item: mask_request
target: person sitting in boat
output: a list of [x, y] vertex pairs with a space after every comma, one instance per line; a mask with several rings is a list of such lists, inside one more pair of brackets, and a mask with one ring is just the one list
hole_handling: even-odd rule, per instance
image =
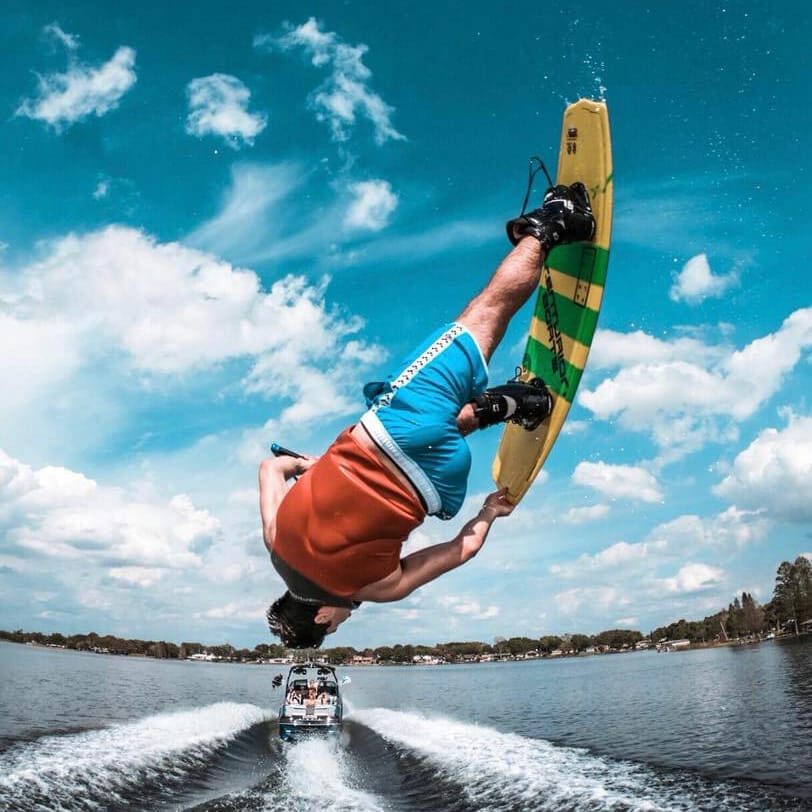
[[[289, 648], [318, 647], [362, 601], [387, 602], [400, 600], [421, 586], [472, 559], [481, 548], [494, 521], [514, 511], [505, 489], [490, 493], [477, 513], [452, 540], [400, 557], [401, 545], [429, 514], [449, 520], [462, 508], [472, 459], [465, 435], [509, 420], [533, 431], [550, 413], [553, 399], [539, 378], [524, 382], [517, 379], [487, 390], [488, 361], [504, 335], [511, 318], [537, 289], [545, 257], [553, 246], [592, 238], [595, 226], [586, 188], [578, 182], [570, 186], [551, 186], [540, 208], [509, 221], [506, 228], [513, 247], [482, 291], [472, 299], [455, 321], [437, 330], [408, 355], [398, 373], [386, 381], [363, 387], [368, 409], [357, 424], [345, 430], [320, 458], [283, 456], [263, 460], [258, 471], [263, 541], [288, 590], [268, 608], [269, 629]], [[300, 477], [291, 488], [287, 480]]]
[[315, 685], [308, 686], [307, 692], [304, 698], [304, 703], [308, 714], [311, 714], [315, 708], [317, 701], [317, 694]]
[[286, 701], [287, 704], [302, 704], [302, 696], [300, 692], [296, 687], [292, 687], [289, 692]]

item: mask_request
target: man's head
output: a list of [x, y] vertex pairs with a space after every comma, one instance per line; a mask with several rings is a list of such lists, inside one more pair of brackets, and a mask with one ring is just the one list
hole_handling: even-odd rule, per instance
[[340, 607], [325, 606], [300, 600], [287, 591], [270, 606], [267, 612], [267, 619], [271, 632], [280, 638], [283, 645], [289, 648], [316, 648], [320, 647], [326, 635], [335, 631], [338, 625], [350, 615], [350, 610]]

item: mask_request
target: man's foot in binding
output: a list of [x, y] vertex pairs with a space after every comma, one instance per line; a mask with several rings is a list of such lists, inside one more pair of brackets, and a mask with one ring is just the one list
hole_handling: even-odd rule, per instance
[[528, 213], [523, 212], [518, 217], [511, 220], [506, 225], [508, 238], [515, 246], [524, 236], [532, 236], [539, 240], [546, 252], [556, 246], [591, 239], [595, 230], [595, 223], [586, 187], [579, 181], [568, 186], [558, 185], [549, 187], [546, 192], [541, 207]]
[[503, 385], [489, 388], [481, 395], [474, 399], [474, 412], [481, 428], [509, 421], [517, 424], [529, 431], [535, 430], [541, 422], [548, 417], [552, 409], [552, 398], [545, 384], [540, 378], [534, 377], [525, 382], [519, 381], [517, 377]]

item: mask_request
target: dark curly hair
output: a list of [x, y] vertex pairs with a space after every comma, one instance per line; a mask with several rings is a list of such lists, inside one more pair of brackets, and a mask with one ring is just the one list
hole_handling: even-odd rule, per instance
[[326, 635], [329, 624], [315, 623], [315, 617], [320, 608], [320, 604], [306, 602], [295, 597], [287, 591], [268, 608], [266, 616], [271, 633], [279, 637], [283, 645], [289, 648], [317, 648], [321, 646]]

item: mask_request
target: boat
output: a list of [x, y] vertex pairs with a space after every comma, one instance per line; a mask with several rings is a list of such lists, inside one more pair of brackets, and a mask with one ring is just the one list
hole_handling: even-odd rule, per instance
[[[343, 705], [335, 669], [330, 666], [318, 663], [308, 662], [290, 667], [285, 687], [283, 702], [279, 715], [279, 727], [280, 737], [286, 741], [292, 741], [298, 736], [314, 733], [333, 734], [340, 732], [343, 720]], [[340, 684], [349, 683], [349, 677], [345, 677]]]

